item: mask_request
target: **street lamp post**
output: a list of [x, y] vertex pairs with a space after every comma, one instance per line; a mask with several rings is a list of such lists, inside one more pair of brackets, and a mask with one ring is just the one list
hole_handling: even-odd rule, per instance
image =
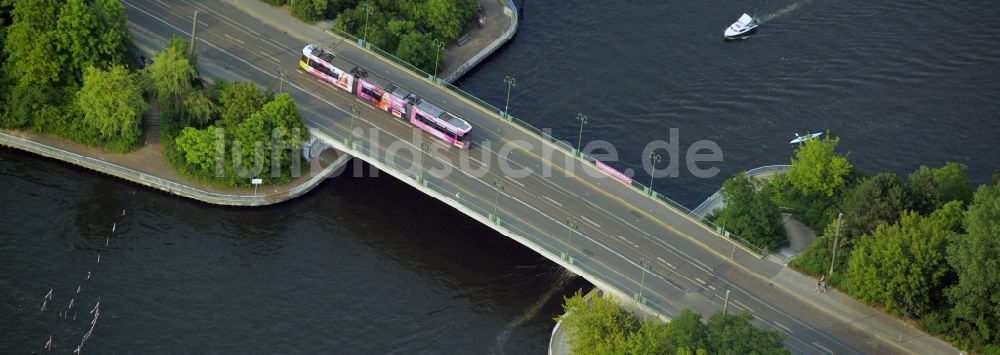
[[572, 259], [569, 253], [572, 241], [572, 237], [575, 231], [578, 230], [578, 222], [571, 218], [567, 218], [566, 222], [569, 232], [567, 240], [567, 244], [564, 259], [567, 260], [572, 260]]
[[347, 143], [348, 148], [352, 148], [352, 150], [354, 146], [353, 141], [353, 134], [354, 122], [359, 110], [357, 106], [352, 104], [350, 106], [350, 110], [352, 114], [351, 116], [350, 131], [348, 132]]
[[424, 177], [424, 173], [427, 169], [425, 164], [427, 164], [427, 152], [430, 148], [430, 144], [426, 141], [421, 141], [421, 145], [423, 158], [421, 162], [421, 184], [424, 184], [426, 182], [426, 178]]
[[286, 73], [284, 69], [279, 66], [279, 67], [276, 68], [279, 74], [278, 76], [279, 82], [279, 87], [278, 94], [282, 93], [283, 89], [283, 83], [285, 79], [286, 75]]
[[504, 82], [508, 84], [508, 88], [506, 98], [505, 108], [503, 113], [505, 118], [509, 116], [508, 112], [509, 106], [510, 92], [512, 87], [516, 86], [516, 78], [508, 75], [504, 78]]
[[656, 165], [662, 158], [660, 155], [654, 152], [650, 152], [651, 167], [649, 189], [650, 196], [654, 194], [653, 186], [653, 182], [656, 172]]
[[588, 116], [581, 114], [583, 113], [578, 113], [576, 118], [580, 123], [580, 127], [578, 137], [578, 142], [577, 147], [576, 156], [580, 156], [582, 147], [582, 133], [583, 127], [589, 120]]
[[365, 28], [363, 36], [363, 41], [366, 48], [368, 47], [367, 37], [368, 31], [368, 26], [370, 14], [374, 11], [373, 10], [370, 3], [366, 2], [363, 6], [366, 12], [366, 17]]
[[639, 260], [639, 265], [641, 269], [642, 275], [641, 273], [640, 288], [637, 298], [637, 302], [638, 301], [643, 304], [645, 303], [642, 295], [644, 287], [644, 277], [647, 270], [651, 269], [651, 265], [649, 260], [643, 258]]
[[438, 58], [439, 60], [439, 55], [443, 47], [444, 43], [438, 39], [434, 38], [432, 43], [436, 49], [435, 54], [435, 66], [433, 78], [435, 83], [437, 82], [438, 68], [439, 63]]
[[829, 271], [828, 276], [832, 276], [834, 269], [836, 257], [836, 252], [839, 240], [839, 230], [841, 225], [842, 217], [843, 213], [838, 213], [838, 223], [836, 227], [835, 238], [832, 250], [831, 266]]
[[497, 213], [498, 202], [500, 193], [503, 189], [503, 182], [498, 179], [493, 180], [493, 185], [496, 190], [496, 195], [494, 204], [494, 208], [492, 216], [493, 223], [499, 224], [499, 221]]

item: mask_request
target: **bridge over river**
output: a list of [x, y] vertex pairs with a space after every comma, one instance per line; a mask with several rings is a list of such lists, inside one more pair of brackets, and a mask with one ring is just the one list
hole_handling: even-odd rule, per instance
[[[542, 132], [470, 97], [364, 49], [355, 41], [337, 37], [290, 19], [279, 12], [264, 14], [239, 6], [239, 0], [193, 1], [125, 0], [130, 27], [140, 45], [159, 50], [171, 35], [189, 37], [194, 13], [198, 10], [197, 51], [200, 70], [210, 76], [255, 81], [264, 87], [280, 88], [295, 98], [312, 133], [332, 146], [366, 162], [534, 250], [622, 300], [646, 310], [648, 314], [667, 319], [686, 307], [707, 315], [721, 310], [728, 290], [730, 311], [750, 310], [757, 325], [786, 334], [786, 345], [795, 353], [872, 353], [953, 351], [952, 347], [934, 338], [901, 333], [902, 324], [841, 295], [820, 296], [812, 292], [813, 281], [763, 256], [761, 251], [726, 238], [680, 206], [642, 186], [599, 166], [587, 155], [580, 156], [566, 143], [552, 140]], [[474, 144], [468, 151], [454, 148], [373, 106], [298, 69], [302, 47], [312, 42], [366, 68], [370, 74], [389, 81], [468, 121], [473, 127], [469, 140]], [[448, 229], [449, 223], [427, 215], [426, 221]], [[454, 235], [454, 243], [484, 236]]]

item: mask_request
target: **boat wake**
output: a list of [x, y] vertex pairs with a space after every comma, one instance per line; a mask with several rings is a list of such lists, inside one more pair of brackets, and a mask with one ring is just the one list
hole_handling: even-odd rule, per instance
[[794, 12], [798, 10], [802, 7], [811, 3], [814, 0], [801, 0], [803, 1], [796, 2], [770, 14], [765, 15], [760, 17], [759, 22], [763, 23], [785, 16]]
[[547, 302], [558, 292], [563, 290], [568, 282], [576, 276], [562, 268], [559, 275], [554, 281], [550, 289], [543, 294], [540, 298], [523, 313], [507, 325], [504, 330], [497, 335], [494, 346], [490, 350], [490, 354], [504, 354], [504, 347], [506, 342], [510, 337], [512, 331], [527, 321], [533, 319]]

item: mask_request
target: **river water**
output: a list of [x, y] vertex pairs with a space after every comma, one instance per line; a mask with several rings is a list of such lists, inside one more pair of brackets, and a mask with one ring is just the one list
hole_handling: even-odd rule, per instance
[[[354, 178], [351, 170], [302, 198], [272, 207], [248, 209], [215, 207], [170, 196], [95, 173], [7, 149], [0, 151], [0, 345], [0, 354], [39, 351], [51, 335], [60, 352], [73, 351], [90, 327], [91, 309], [100, 300], [100, 316], [83, 350], [110, 353], [346, 352], [351, 353], [543, 353], [562, 296], [588, 285], [531, 251], [387, 176]], [[962, 2], [760, 1], [754, 9], [738, 2], [526, 1], [521, 27], [513, 41], [462, 80], [460, 86], [500, 107], [505, 95], [504, 75], [517, 77], [509, 111], [537, 126], [552, 128], [555, 136], [575, 142], [577, 112], [590, 116], [583, 140], [605, 139], [615, 145], [622, 159], [610, 165], [623, 169], [641, 167], [642, 149], [650, 141], [669, 138], [668, 129], [679, 128], [681, 153], [696, 140], [714, 140], [723, 151], [724, 162], [703, 164], [720, 168], [718, 176], [702, 180], [682, 168], [679, 177], [656, 180], [657, 190], [688, 206], [695, 206], [733, 172], [788, 161], [794, 132], [827, 130], [842, 138], [841, 149], [866, 172], [891, 171], [903, 174], [920, 166], [956, 161], [966, 164], [975, 183], [984, 183], [1000, 164], [998, 113], [1000, 72], [1000, 6], [991, 1]], [[765, 19], [758, 33], [749, 40], [724, 42], [720, 32], [745, 10]], [[46, 312], [39, 311], [48, 290], [54, 290]], [[61, 318], [71, 299], [76, 304]]]

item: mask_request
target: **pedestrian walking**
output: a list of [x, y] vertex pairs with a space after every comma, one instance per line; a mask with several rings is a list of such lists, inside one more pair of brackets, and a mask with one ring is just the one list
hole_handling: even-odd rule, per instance
[[816, 286], [815, 291], [819, 293], [823, 293], [825, 290], [824, 291], [825, 285], [825, 275], [821, 275], [821, 276], [818, 280]]

